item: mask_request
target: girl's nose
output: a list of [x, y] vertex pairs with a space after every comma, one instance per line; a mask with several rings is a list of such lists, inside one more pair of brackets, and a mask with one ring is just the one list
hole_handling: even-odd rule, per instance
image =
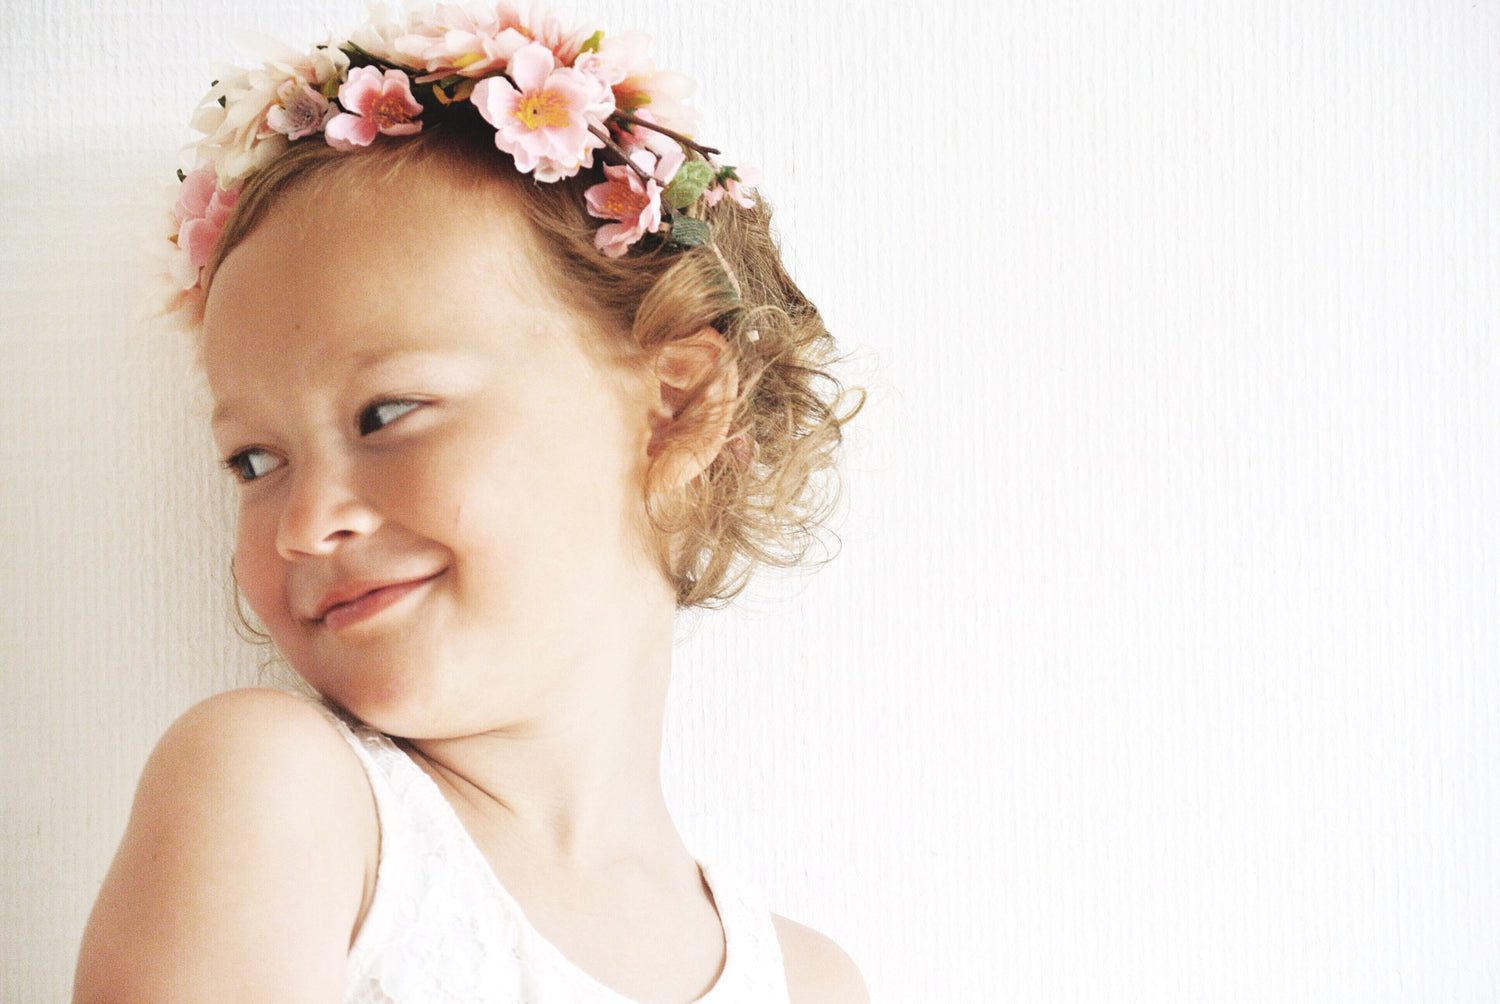
[[282, 557], [288, 560], [307, 555], [328, 555], [347, 540], [372, 533], [381, 522], [376, 510], [361, 497], [351, 484], [343, 464], [335, 460], [306, 461], [291, 471], [289, 490], [277, 529], [276, 546]]

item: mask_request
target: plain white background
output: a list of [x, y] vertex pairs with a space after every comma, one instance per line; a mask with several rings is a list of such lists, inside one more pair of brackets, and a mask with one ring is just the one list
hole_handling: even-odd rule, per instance
[[[765, 578], [735, 611], [684, 620], [664, 766], [669, 798], [689, 845], [758, 881], [774, 909], [829, 933], [857, 959], [877, 1001], [1490, 1002], [1500, 998], [1500, 632], [1496, 632], [1500, 283], [1500, 14], [1495, 3], [1422, 0], [1082, 3], [614, 2], [573, 7], [607, 29], [651, 32], [658, 63], [695, 77], [705, 139], [762, 170], [794, 275], [822, 310], [872, 399], [852, 428], [837, 558], [814, 576]], [[0, 809], [0, 996], [10, 1002], [66, 999], [80, 931], [123, 828], [140, 765], [165, 726], [200, 696], [255, 680], [257, 653], [234, 636], [227, 591], [229, 510], [179, 338], [133, 321], [141, 243], [154, 225], [189, 115], [238, 28], [257, 28], [302, 47], [363, 20], [360, 2], [296, 0], [7, 0], [0, 22], [0, 509], [0, 724], [4, 764]]]

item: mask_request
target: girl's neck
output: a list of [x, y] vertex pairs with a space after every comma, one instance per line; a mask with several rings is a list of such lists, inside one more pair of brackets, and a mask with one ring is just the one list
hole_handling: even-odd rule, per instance
[[583, 879], [606, 876], [623, 868], [652, 867], [666, 859], [679, 860], [686, 851], [665, 803], [660, 770], [664, 712], [672, 665], [672, 615], [636, 622], [629, 627], [600, 625], [596, 658], [566, 675], [568, 683], [548, 692], [545, 705], [523, 721], [473, 735], [447, 739], [399, 740], [401, 747], [431, 776], [481, 848], [524, 860], [533, 867]]

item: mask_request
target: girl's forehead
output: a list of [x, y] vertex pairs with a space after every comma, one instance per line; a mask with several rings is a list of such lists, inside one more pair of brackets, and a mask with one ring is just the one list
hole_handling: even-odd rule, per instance
[[393, 168], [367, 156], [350, 157], [296, 181], [270, 198], [261, 218], [242, 243], [264, 228], [275, 229], [274, 242], [305, 267], [322, 263], [347, 266], [358, 274], [384, 268], [414, 277], [431, 286], [486, 280], [510, 279], [513, 292], [534, 293], [538, 280], [551, 271], [544, 262], [549, 252], [529, 221], [521, 190], [497, 177], [465, 172], [464, 166], [433, 158], [417, 158]]
[[492, 198], [461, 203], [429, 187], [419, 187], [403, 198], [387, 184], [374, 186], [357, 199], [347, 186], [296, 192], [271, 206], [240, 243], [229, 251], [213, 278], [205, 308], [204, 335], [206, 347], [283, 342], [282, 349], [327, 339], [374, 351], [393, 335], [442, 343], [471, 329], [508, 331], [532, 322], [562, 322], [570, 315], [543, 277], [542, 251], [518, 210]]
[[225, 283], [223, 301], [204, 319], [203, 358], [211, 383], [245, 373], [353, 373], [376, 369], [418, 371], [446, 358], [487, 358], [502, 365], [523, 366], [546, 347], [578, 329], [570, 315], [548, 312], [544, 305], [489, 289], [466, 296], [427, 297], [428, 288], [390, 280], [370, 286], [288, 281], [281, 296], [256, 297], [266, 273], [257, 273], [242, 284]]

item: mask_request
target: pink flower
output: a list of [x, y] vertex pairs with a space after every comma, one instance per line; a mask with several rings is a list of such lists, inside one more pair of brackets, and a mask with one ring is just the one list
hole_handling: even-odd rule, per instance
[[203, 312], [202, 272], [212, 254], [239, 195], [240, 185], [236, 184], [227, 189], [219, 187], [216, 168], [209, 164], [185, 174], [183, 181], [176, 186], [175, 203], [169, 213], [164, 214], [166, 237], [154, 241], [145, 249], [155, 263], [153, 280], [148, 299], [141, 304], [141, 318], [164, 317], [175, 327], [190, 330], [201, 323]]
[[677, 172], [686, 160], [686, 156], [681, 146], [669, 138], [662, 136], [666, 141], [660, 149], [659, 158], [651, 146], [637, 147], [630, 151], [630, 159], [646, 173], [655, 179], [663, 189], [670, 185]]
[[627, 31], [604, 37], [597, 52], [584, 53], [575, 65], [595, 73], [612, 85], [617, 107], [639, 115], [647, 105], [660, 124], [690, 136], [696, 127], [697, 111], [680, 102], [693, 92], [693, 80], [681, 74], [655, 69], [648, 52], [649, 37], [638, 32]]
[[704, 192], [703, 198], [709, 206], [716, 205], [726, 194], [745, 209], [755, 208], [755, 200], [748, 195], [761, 180], [761, 173], [758, 168], [746, 165], [732, 168], [738, 176], [738, 180], [732, 177], [726, 178], [720, 183], [712, 186]]
[[585, 193], [588, 213], [595, 217], [620, 221], [602, 226], [595, 233], [595, 244], [607, 257], [620, 257], [648, 231], [655, 231], [661, 224], [661, 187], [654, 177], [644, 182], [628, 165], [606, 165], [604, 169], [608, 181], [589, 187]]
[[603, 123], [614, 110], [613, 96], [608, 86], [596, 76], [568, 67], [557, 67], [553, 52], [546, 46], [533, 41], [514, 53], [507, 69], [508, 76], [484, 77], [474, 88], [470, 98], [487, 122], [496, 128], [495, 146], [513, 157], [518, 171], [532, 173], [538, 181], [550, 183], [576, 174], [580, 168], [593, 166], [593, 151], [604, 146], [604, 141], [595, 131], [604, 132]]
[[266, 121], [270, 128], [287, 136], [289, 140], [296, 140], [323, 129], [331, 118], [336, 114], [336, 110], [322, 94], [307, 84], [295, 79], [289, 79], [281, 84], [277, 91], [277, 103], [267, 111]]
[[383, 72], [372, 65], [351, 69], [346, 80], [338, 88], [338, 101], [347, 111], [335, 115], [325, 124], [324, 133], [328, 143], [337, 149], [346, 151], [358, 146], [370, 146], [377, 134], [406, 135], [418, 133], [422, 126], [415, 118], [422, 113], [422, 107], [412, 94], [408, 76], [400, 70], [388, 69]]
[[567, 29], [554, 14], [536, 18], [533, 12], [522, 13], [506, 0], [500, 0], [492, 13], [480, 15], [454, 4], [439, 4], [431, 14], [419, 18], [409, 31], [395, 38], [390, 45], [393, 53], [426, 69], [416, 82], [425, 83], [453, 75], [480, 78], [497, 74], [523, 45], [535, 42], [548, 48], [560, 66], [571, 66], [591, 33], [586, 29]]
[[567, 28], [556, 15], [550, 14], [538, 17], [535, 3], [523, 14], [506, 0], [501, 0], [497, 5], [498, 25], [505, 30], [513, 29], [551, 50], [559, 65], [570, 66], [574, 64], [584, 44], [593, 33], [587, 27]]
[[[425, 83], [455, 74], [471, 77], [480, 77], [496, 73], [507, 64], [516, 51], [532, 39], [514, 25], [502, 25], [496, 13], [481, 17], [457, 5], [440, 3], [433, 13], [413, 26], [411, 31], [394, 39], [390, 46], [397, 54], [425, 68], [425, 74], [416, 78], [416, 82]], [[501, 6], [499, 13], [513, 15], [513, 11]]]
[[613, 124], [616, 131], [615, 138], [620, 145], [629, 152], [644, 148], [663, 160], [670, 158], [674, 153], [682, 154], [682, 146], [678, 141], [663, 133], [648, 127], [652, 123], [658, 122], [657, 116], [643, 109], [634, 113], [635, 117], [641, 119], [641, 123], [622, 123], [617, 120]]
[[173, 214], [178, 221], [176, 243], [184, 255], [173, 265], [173, 274], [181, 288], [189, 288], [200, 283], [202, 270], [208, 262], [239, 195], [240, 186], [236, 185], [227, 190], [218, 187], [216, 171], [211, 167], [202, 167], [187, 174], [182, 182]]

